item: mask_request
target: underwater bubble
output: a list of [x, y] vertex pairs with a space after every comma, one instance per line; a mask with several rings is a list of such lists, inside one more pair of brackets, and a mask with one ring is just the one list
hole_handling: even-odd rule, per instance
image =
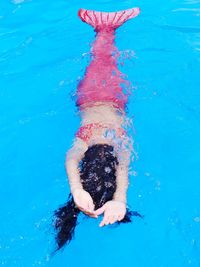
[[106, 173], [110, 173], [111, 171], [110, 167], [105, 167], [105, 171]]

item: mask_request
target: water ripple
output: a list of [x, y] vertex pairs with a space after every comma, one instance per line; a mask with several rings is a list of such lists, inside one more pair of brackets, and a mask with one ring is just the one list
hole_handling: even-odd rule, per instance
[[189, 27], [181, 26], [165, 25], [161, 25], [163, 26], [158, 26], [161, 28], [165, 30], [171, 30], [180, 32], [185, 33], [200, 33], [200, 27]]

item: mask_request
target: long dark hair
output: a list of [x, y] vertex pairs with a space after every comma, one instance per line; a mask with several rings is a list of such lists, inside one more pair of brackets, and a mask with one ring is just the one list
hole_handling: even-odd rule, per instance
[[[80, 177], [83, 188], [85, 190], [90, 194], [93, 200], [96, 209], [97, 209], [104, 205], [108, 201], [112, 199], [114, 194], [116, 190], [116, 167], [118, 164], [118, 160], [115, 154], [112, 146], [105, 144], [97, 144], [88, 148], [83, 157], [80, 163]], [[56, 233], [56, 237], [55, 237], [57, 246], [56, 251], [57, 251], [65, 245], [69, 243], [73, 238], [78, 216], [81, 211], [77, 208], [74, 202], [73, 198], [71, 194], [69, 194], [67, 203], [54, 212], [54, 226]], [[131, 217], [136, 216], [143, 217], [137, 212], [130, 211], [127, 207], [127, 211], [125, 216], [121, 221], [117, 221], [115, 224], [126, 223], [131, 222]]]

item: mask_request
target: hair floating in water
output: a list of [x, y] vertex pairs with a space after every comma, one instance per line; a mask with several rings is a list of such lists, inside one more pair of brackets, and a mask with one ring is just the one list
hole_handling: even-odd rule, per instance
[[71, 241], [74, 235], [75, 228], [77, 224], [77, 219], [78, 215], [81, 211], [76, 207], [71, 194], [70, 193], [67, 203], [54, 212], [54, 216], [55, 218], [54, 223], [54, 227], [56, 231], [56, 241], [57, 247], [56, 252], [60, 249], [65, 245]]
[[[116, 189], [116, 167], [118, 163], [117, 157], [115, 156], [113, 147], [109, 145], [104, 145], [94, 145], [89, 147], [80, 163], [80, 176], [83, 187], [91, 196], [93, 200], [96, 210], [102, 206], [108, 201], [112, 199]], [[59, 250], [69, 243], [73, 239], [75, 231], [76, 226], [78, 223], [78, 216], [81, 211], [77, 208], [74, 202], [72, 195], [70, 193], [67, 203], [54, 212], [54, 226], [56, 233], [55, 241], [56, 240], [57, 247], [55, 252]], [[114, 225], [118, 225], [122, 223], [128, 223], [132, 221], [132, 217], [135, 216], [142, 218], [144, 217], [137, 212], [132, 211], [127, 208], [126, 216], [121, 221], [117, 221]]]

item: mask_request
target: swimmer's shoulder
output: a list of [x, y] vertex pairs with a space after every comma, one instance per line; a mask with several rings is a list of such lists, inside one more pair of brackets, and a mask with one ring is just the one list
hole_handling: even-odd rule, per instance
[[70, 149], [67, 151], [66, 156], [66, 160], [74, 160], [78, 161], [81, 160], [82, 157], [87, 150], [88, 148], [88, 144], [80, 138], [79, 137], [75, 137], [72, 145]]

